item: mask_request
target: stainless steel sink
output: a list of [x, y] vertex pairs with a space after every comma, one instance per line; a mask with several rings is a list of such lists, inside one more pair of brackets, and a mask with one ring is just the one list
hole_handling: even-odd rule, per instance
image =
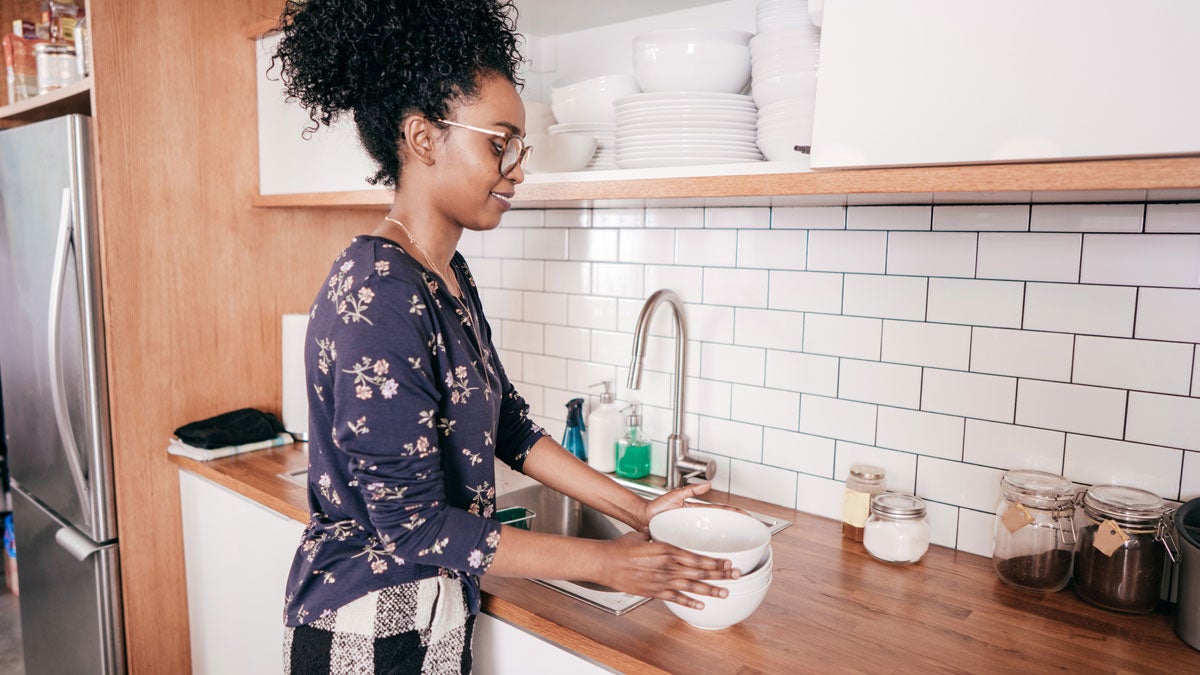
[[[633, 531], [627, 525], [542, 485], [536, 485], [500, 495], [497, 500], [498, 514], [512, 513], [521, 520], [512, 524], [532, 531], [599, 540], [611, 540]], [[546, 580], [533, 579], [538, 583], [616, 615], [620, 615], [645, 603], [651, 599], [626, 593], [586, 581]], [[662, 489], [616, 479], [619, 483], [645, 498], [651, 499], [663, 493]], [[767, 525], [772, 535], [790, 526], [791, 522], [752, 512], [748, 513]]]

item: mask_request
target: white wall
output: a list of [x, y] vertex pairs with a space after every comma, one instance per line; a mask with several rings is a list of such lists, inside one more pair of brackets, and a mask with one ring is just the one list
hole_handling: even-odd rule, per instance
[[[601, 379], [617, 380], [619, 399], [644, 401], [661, 473], [670, 418], [672, 344], [666, 336], [654, 339], [642, 392], [624, 390], [634, 324], [644, 297], [660, 287], [673, 288], [687, 301], [690, 326], [688, 432], [694, 447], [718, 460], [717, 488], [818, 514], [839, 518], [842, 485], [849, 463], [865, 459], [888, 467], [889, 487], [928, 498], [935, 543], [990, 556], [992, 510], [1003, 470], [1023, 466], [1061, 473], [1080, 483], [1115, 482], [1142, 487], [1174, 501], [1200, 497], [1200, 203], [1048, 204], [1033, 204], [513, 211], [493, 233], [465, 235], [459, 248], [471, 263], [507, 370], [546, 427], [561, 437], [566, 401]], [[670, 334], [664, 310], [657, 334]]]

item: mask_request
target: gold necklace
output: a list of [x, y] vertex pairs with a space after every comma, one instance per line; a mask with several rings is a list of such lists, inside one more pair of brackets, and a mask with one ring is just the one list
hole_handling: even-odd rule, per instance
[[[440, 276], [445, 283], [449, 283], [449, 269], [444, 270], [436, 265], [425, 247], [420, 243], [406, 226], [400, 221], [389, 216], [385, 216], [385, 220], [399, 226], [404, 232], [408, 238], [411, 244], [415, 245], [425, 258], [432, 270]], [[449, 293], [457, 300], [459, 298], [453, 293]], [[457, 278], [455, 282], [457, 286]]]

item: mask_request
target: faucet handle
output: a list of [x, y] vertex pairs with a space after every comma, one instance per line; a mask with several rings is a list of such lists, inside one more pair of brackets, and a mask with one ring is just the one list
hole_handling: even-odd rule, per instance
[[685, 485], [690, 478], [700, 477], [701, 479], [711, 481], [716, 477], [717, 469], [715, 460], [688, 456], [679, 458], [676, 461], [675, 469], [679, 475], [679, 485]]

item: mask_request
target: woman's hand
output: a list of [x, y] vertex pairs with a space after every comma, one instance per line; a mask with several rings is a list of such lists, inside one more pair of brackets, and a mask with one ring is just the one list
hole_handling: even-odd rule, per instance
[[664, 543], [651, 542], [645, 533], [633, 532], [609, 542], [608, 555], [600, 583], [621, 591], [641, 596], [660, 599], [696, 609], [703, 609], [703, 602], [684, 595], [684, 591], [697, 595], [715, 597], [727, 597], [728, 590], [703, 583], [706, 580], [733, 579], [739, 576], [728, 561], [705, 557]]
[[690, 507], [719, 508], [728, 510], [743, 511], [735, 507], [717, 504], [690, 504], [685, 501], [706, 493], [711, 489], [711, 483], [706, 482], [688, 485], [670, 491], [651, 501], [646, 501], [636, 527], [640, 532], [648, 532], [650, 520], [657, 514], [680, 507]]

